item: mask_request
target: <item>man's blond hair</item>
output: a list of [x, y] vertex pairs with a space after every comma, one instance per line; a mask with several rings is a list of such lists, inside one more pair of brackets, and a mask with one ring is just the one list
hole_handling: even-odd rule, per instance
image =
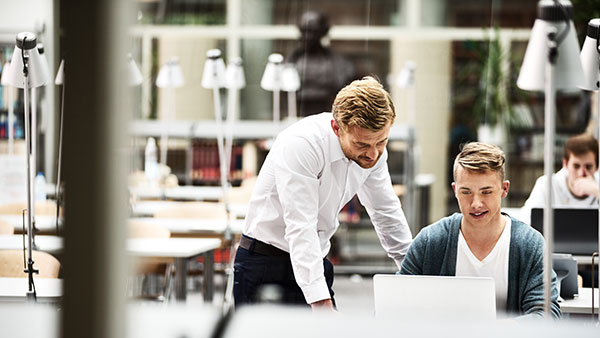
[[492, 171], [498, 174], [501, 182], [504, 181], [505, 171], [504, 173], [505, 154], [497, 145], [478, 142], [471, 142], [464, 145], [461, 151], [455, 158], [453, 169], [453, 175], [455, 182], [459, 165], [460, 166], [467, 170], [479, 173], [484, 173], [488, 171]]
[[346, 86], [338, 92], [334, 101], [332, 109], [333, 116], [340, 128], [345, 131], [355, 126], [373, 131], [378, 131], [394, 121], [395, 117], [395, 110], [390, 95], [376, 79], [370, 76], [366, 76], [360, 80], [356, 80]]

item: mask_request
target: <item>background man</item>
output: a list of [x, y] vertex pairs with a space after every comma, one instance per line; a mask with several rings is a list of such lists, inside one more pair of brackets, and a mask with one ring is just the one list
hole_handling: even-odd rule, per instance
[[310, 304], [313, 308], [321, 306], [333, 309], [333, 265], [325, 258], [330, 248], [330, 240], [339, 225], [338, 215], [343, 206], [356, 194], [366, 209], [374, 225], [383, 247], [399, 267], [412, 237], [398, 198], [394, 193], [388, 171], [386, 146], [395, 111], [390, 96], [378, 81], [370, 76], [347, 85], [336, 96], [332, 113], [323, 113], [305, 118], [279, 133], [260, 171], [251, 199], [244, 229], [234, 266], [234, 295], [236, 306], [257, 301], [257, 293], [262, 286], [275, 283], [282, 291], [283, 302], [291, 304]]
[[[456, 213], [424, 228], [416, 237], [406, 256], [401, 269], [401, 274], [490, 277], [495, 280], [497, 310], [516, 315], [543, 314], [543, 239], [541, 234], [526, 224], [501, 212], [501, 200], [507, 196], [510, 182], [504, 179], [504, 170], [505, 156], [501, 149], [494, 145], [476, 142], [466, 144], [454, 161], [454, 181], [452, 185], [461, 213]], [[561, 317], [560, 307], [557, 302], [556, 276], [554, 274], [551, 307], [553, 317]]]

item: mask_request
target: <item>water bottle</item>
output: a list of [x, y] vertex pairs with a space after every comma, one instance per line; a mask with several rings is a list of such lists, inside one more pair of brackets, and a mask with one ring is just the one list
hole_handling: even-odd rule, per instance
[[156, 142], [153, 137], [149, 137], [146, 145], [145, 152], [145, 156], [144, 169], [146, 178], [151, 181], [154, 181], [158, 179], [158, 159]]
[[46, 192], [46, 180], [42, 172], [38, 172], [38, 173], [35, 179], [35, 201], [45, 201], [47, 197]]

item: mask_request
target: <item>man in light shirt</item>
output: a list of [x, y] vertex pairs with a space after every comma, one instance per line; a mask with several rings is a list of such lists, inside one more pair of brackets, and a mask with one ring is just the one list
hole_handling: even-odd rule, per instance
[[[452, 185], [461, 213], [456, 213], [424, 228], [416, 237], [406, 256], [401, 269], [401, 274], [488, 277], [495, 280], [496, 304], [498, 312], [512, 316], [533, 316], [542, 314], [544, 302], [543, 279], [543, 252], [544, 242], [541, 234], [526, 224], [501, 212], [501, 200], [507, 196], [510, 182], [504, 178], [505, 155], [496, 145], [475, 142], [466, 144], [455, 159], [453, 172], [454, 180]], [[551, 307], [552, 314], [556, 319], [561, 316], [556, 285], [556, 276], [553, 272], [552, 298]]]
[[346, 85], [335, 97], [332, 113], [322, 113], [305, 118], [289, 127], [278, 135], [260, 171], [250, 202], [243, 233], [234, 266], [234, 297], [236, 306], [257, 302], [258, 292], [265, 285], [277, 285], [282, 291], [283, 302], [289, 304], [310, 304], [312, 308], [334, 309], [333, 265], [325, 258], [329, 251], [331, 238], [339, 226], [338, 215], [343, 206], [356, 194], [368, 213], [383, 247], [399, 267], [411, 241], [412, 237], [399, 201], [393, 190], [387, 164], [386, 146], [391, 126], [395, 117], [395, 110], [390, 96], [378, 81], [370, 76]]
[[[552, 175], [553, 197], [553, 204], [558, 207], [582, 207], [597, 206], [599, 193], [597, 166], [598, 160], [598, 143], [596, 139], [590, 135], [584, 134], [570, 137], [565, 146], [561, 169]], [[546, 182], [546, 177], [545, 175], [538, 178], [531, 192], [522, 209], [523, 218], [529, 218], [531, 213], [531, 209], [536, 207], [540, 208], [545, 206], [548, 196]]]

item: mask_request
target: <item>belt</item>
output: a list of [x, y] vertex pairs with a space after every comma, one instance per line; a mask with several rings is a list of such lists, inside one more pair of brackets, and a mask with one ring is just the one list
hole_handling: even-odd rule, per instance
[[251, 253], [256, 253], [261, 254], [266, 256], [279, 257], [285, 257], [289, 258], [289, 254], [286, 252], [274, 246], [265, 243], [242, 234], [240, 241], [239, 246], [247, 250]]

